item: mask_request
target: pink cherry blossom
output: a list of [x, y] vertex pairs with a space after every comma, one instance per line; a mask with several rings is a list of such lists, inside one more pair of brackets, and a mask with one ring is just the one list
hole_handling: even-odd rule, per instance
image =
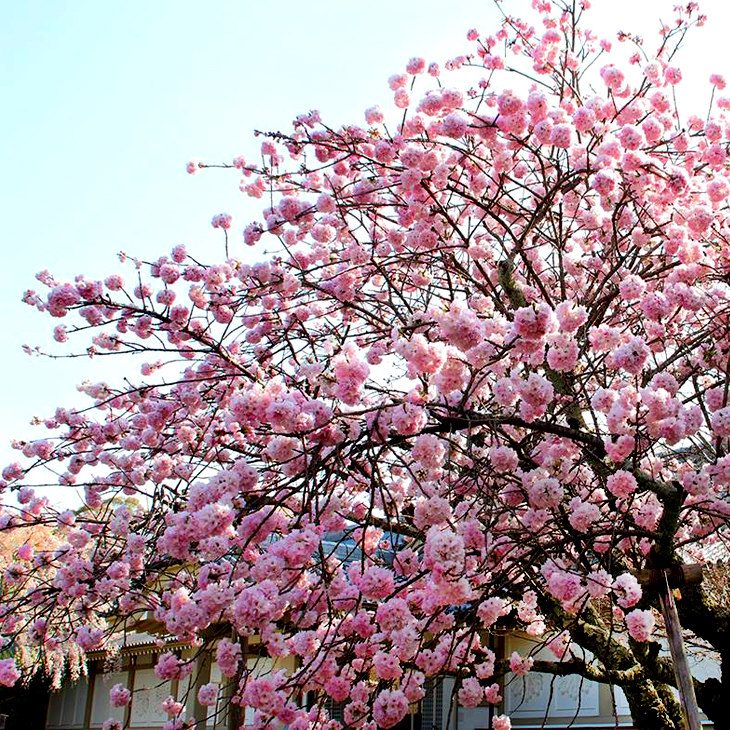
[[492, 720], [492, 726], [493, 730], [511, 730], [512, 726], [510, 719], [505, 715], [495, 715]]
[[642, 598], [642, 590], [635, 576], [629, 573], [623, 573], [614, 580], [613, 585], [613, 590], [619, 595], [618, 604], [623, 608], [628, 608], [636, 604]]
[[647, 641], [652, 634], [655, 624], [655, 620], [651, 610], [645, 610], [635, 609], [627, 614], [625, 618], [627, 627], [630, 635], [635, 641]]
[[0, 662], [0, 684], [6, 687], [13, 687], [20, 677], [20, 674], [13, 659], [2, 659]]
[[521, 657], [519, 653], [515, 651], [511, 654], [509, 663], [510, 665], [510, 669], [514, 674], [521, 675], [527, 674], [530, 670], [534, 662], [533, 657]]
[[208, 706], [215, 705], [218, 695], [218, 685], [211, 682], [200, 687], [197, 698], [199, 703], [204, 706]]
[[112, 687], [109, 694], [111, 706], [117, 708], [127, 706], [131, 699], [131, 692], [121, 684], [117, 684]]
[[606, 485], [609, 491], [615, 496], [622, 499], [629, 497], [637, 488], [637, 482], [635, 477], [631, 473], [624, 470], [620, 470], [608, 477]]
[[476, 678], [471, 677], [464, 680], [458, 691], [458, 698], [459, 702], [463, 707], [472, 708], [478, 706], [483, 701], [484, 695], [484, 689]]
[[381, 691], [377, 696], [373, 705], [373, 716], [379, 727], [387, 729], [398, 723], [405, 715], [408, 709], [408, 701], [403, 692], [399, 690], [386, 690]]

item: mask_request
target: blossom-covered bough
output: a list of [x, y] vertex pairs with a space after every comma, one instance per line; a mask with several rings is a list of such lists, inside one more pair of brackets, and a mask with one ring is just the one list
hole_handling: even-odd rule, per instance
[[[424, 694], [429, 678], [453, 674], [461, 706], [500, 702], [499, 676], [540, 670], [620, 685], [629, 700], [636, 727], [680, 728], [671, 662], [658, 656], [653, 636], [657, 591], [640, 588], [635, 571], [702, 558], [702, 550], [725, 539], [730, 511], [730, 285], [726, 96], [722, 76], [710, 77], [715, 101], [708, 117], [679, 118], [674, 91], [682, 76], [673, 56], [689, 28], [704, 21], [694, 3], [677, 10], [676, 24], [663, 28], [655, 53], [633, 38], [636, 52], [623, 70], [607, 44], [583, 28], [581, 4], [536, 2], [534, 25], [506, 16], [494, 35], [468, 32], [469, 53], [447, 62], [448, 74], [418, 58], [389, 80], [399, 120], [390, 126], [378, 106], [367, 110], [364, 124], [329, 128], [315, 111], [297, 118], [292, 132], [265, 135], [260, 164], [238, 157], [229, 167], [242, 172], [241, 189], [265, 205], [261, 218], [236, 235], [228, 214], [212, 220], [226, 235], [226, 260], [197, 261], [181, 247], [150, 262], [127, 258], [124, 273], [63, 283], [45, 271], [38, 277], [48, 292], [27, 292], [24, 301], [67, 323], [55, 327], [55, 340], [82, 342], [90, 354], [136, 354], [146, 359], [137, 378], [82, 386], [93, 403], [87, 410], [58, 409], [45, 422], [49, 437], [18, 444], [26, 460], [4, 469], [3, 532], [25, 525], [52, 525], [59, 544], [52, 550], [19, 549], [3, 578], [2, 634], [16, 646], [16, 659], [0, 663], [0, 682], [8, 684], [53, 652], [98, 650], [143, 620], [153, 619], [171, 636], [214, 650], [234, 703], [257, 709], [255, 727], [336, 728], [324, 705], [343, 702], [347, 728], [393, 727]], [[730, 616], [698, 587], [687, 587], [678, 606], [683, 625], [726, 657]], [[554, 648], [557, 661], [496, 660], [486, 641], [490, 629], [505, 619]], [[247, 641], [255, 638], [270, 657], [294, 656], [296, 669], [257, 678], [245, 668]], [[41, 487], [49, 482], [84, 489], [87, 512], [55, 511]], [[723, 710], [720, 681], [695, 682], [700, 706], [713, 719]], [[178, 679], [191, 669], [183, 660], [164, 652], [155, 670], [161, 679]], [[186, 726], [181, 705], [170, 700], [170, 729]], [[593, 654], [590, 662], [571, 652], [571, 641]], [[206, 684], [199, 699], [208, 705], [216, 690]], [[114, 703], [130, 701], [123, 687], [114, 688]], [[110, 498], [135, 497], [140, 509]], [[498, 716], [493, 728], [509, 728], [508, 717]], [[194, 161], [188, 172], [217, 166]]]

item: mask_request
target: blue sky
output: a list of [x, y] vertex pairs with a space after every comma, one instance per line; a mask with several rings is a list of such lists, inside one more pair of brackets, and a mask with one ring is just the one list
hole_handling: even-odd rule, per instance
[[[34, 273], [46, 267], [61, 280], [82, 272], [98, 278], [116, 269], [119, 250], [148, 259], [168, 252], [173, 245], [183, 242], [208, 262], [223, 257], [222, 242], [208, 223], [215, 212], [230, 212], [239, 224], [257, 217], [258, 208], [237, 190], [237, 175], [210, 171], [191, 177], [183, 169], [188, 158], [227, 162], [238, 154], [256, 155], [260, 141], [253, 138], [252, 129], [286, 130], [295, 115], [316, 107], [331, 125], [363, 120], [365, 107], [392, 104], [386, 77], [402, 70], [409, 56], [420, 55], [440, 63], [466, 50], [465, 32], [472, 26], [488, 33], [497, 28], [497, 10], [487, 1], [373, 0], [363, 3], [330, 0], [261, 2], [252, 0], [91, 2], [87, 0], [30, 0], [6, 4], [0, 26], [0, 81], [5, 103], [0, 128], [3, 149], [0, 206], [4, 263], [0, 270], [0, 314], [5, 337], [1, 384], [0, 463], [15, 459], [8, 445], [10, 438], [42, 435], [27, 425], [33, 415], [50, 415], [56, 407], [80, 402], [74, 384], [84, 379], [117, 379], [123, 370], [112, 359], [51, 361], [22, 354], [23, 343], [47, 345], [54, 322], [19, 302], [24, 288], [39, 288]], [[730, 72], [730, 62], [723, 61], [728, 14], [720, 0], [701, 4], [712, 22], [698, 32], [683, 60], [703, 69], [685, 84], [704, 98], [709, 72]], [[604, 37], [635, 28], [649, 38], [659, 15], [669, 20], [674, 2], [595, 0], [592, 26]], [[528, 0], [515, 0], [504, 5], [507, 12], [528, 13]], [[245, 258], [250, 252], [234, 245], [232, 254]]]

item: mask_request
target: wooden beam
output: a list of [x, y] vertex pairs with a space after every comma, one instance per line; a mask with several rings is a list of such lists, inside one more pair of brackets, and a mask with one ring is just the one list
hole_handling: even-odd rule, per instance
[[703, 566], [700, 564], [684, 564], [682, 565], [672, 565], [665, 570], [661, 570], [656, 568], [649, 568], [637, 571], [635, 575], [639, 583], [644, 587], [657, 589], [660, 593], [664, 587], [665, 580], [667, 580], [670, 588], [679, 588], [689, 585], [697, 585], [701, 583], [703, 579]]

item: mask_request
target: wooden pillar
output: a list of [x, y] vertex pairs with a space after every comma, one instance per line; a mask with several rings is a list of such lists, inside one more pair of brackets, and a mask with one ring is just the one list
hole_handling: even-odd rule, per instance
[[452, 691], [452, 706], [454, 710], [453, 730], [459, 730], [459, 707], [458, 692], [457, 687], [455, 681], [454, 687]]
[[193, 717], [196, 729], [203, 730], [207, 727], [207, 720], [209, 713], [209, 708], [198, 703], [198, 692], [201, 687], [210, 682], [211, 666], [212, 662], [210, 649], [202, 648], [196, 663], [197, 667], [195, 675], [195, 681], [193, 689]]
[[228, 695], [229, 699], [227, 708], [228, 710], [228, 717], [227, 726], [228, 730], [239, 730], [245, 719], [245, 708], [232, 702], [232, 698], [237, 694], [240, 681], [244, 675], [248, 670], [248, 637], [238, 637], [238, 642], [241, 649], [242, 657], [240, 665], [236, 675], [230, 681]]
[[660, 600], [668, 637], [674, 671], [687, 730], [701, 730], [701, 725], [692, 676], [687, 659], [678, 615], [672, 592], [666, 572], [664, 572], [664, 584], [660, 592]]
[[97, 678], [97, 670], [98, 666], [97, 662], [91, 662], [89, 667], [90, 671], [87, 678], [87, 691], [86, 704], [84, 713], [83, 728], [87, 730], [91, 727], [91, 717], [94, 691]]
[[125, 706], [124, 711], [123, 727], [129, 727], [131, 722], [131, 716], [134, 700], [134, 688], [136, 668], [137, 658], [136, 654], [135, 655], [130, 656], [130, 663], [127, 675], [127, 689], [129, 689], [132, 694], [132, 701]]

